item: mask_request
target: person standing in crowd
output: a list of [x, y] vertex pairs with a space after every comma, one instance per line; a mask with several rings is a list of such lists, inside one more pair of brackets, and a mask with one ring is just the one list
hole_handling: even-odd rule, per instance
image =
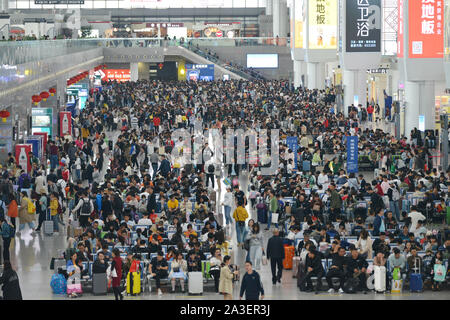
[[[267, 259], [271, 259], [270, 260], [272, 275], [272, 282], [274, 286], [277, 282], [281, 283], [282, 274], [283, 266], [283, 260], [285, 257], [285, 252], [282, 239], [279, 235], [279, 231], [276, 227], [273, 231], [273, 235], [268, 241], [266, 253], [267, 253]], [[278, 267], [278, 272], [276, 271]]]
[[231, 261], [231, 257], [227, 255], [227, 256], [224, 257], [223, 261], [223, 265], [221, 268], [220, 277], [219, 288], [219, 292], [223, 294], [224, 296], [224, 300], [232, 300], [233, 290], [233, 281], [234, 275], [238, 275], [238, 270], [232, 271], [230, 265]]
[[89, 218], [94, 210], [94, 206], [92, 200], [91, 201], [86, 193], [82, 193], [79, 201], [77, 205], [73, 208], [72, 213], [72, 217], [73, 217], [75, 213], [79, 211], [79, 215], [78, 213], [79, 218], [80, 226], [84, 228], [85, 228], [89, 226]]
[[260, 270], [261, 260], [264, 254], [263, 243], [263, 236], [260, 231], [260, 227], [259, 223], [255, 223], [252, 227], [245, 240], [249, 240], [249, 256], [250, 260], [246, 260], [252, 262], [252, 267], [255, 263], [255, 270]]
[[10, 261], [10, 247], [11, 241], [14, 237], [15, 235], [15, 231], [14, 226], [6, 221], [4, 217], [0, 217], [0, 233], [2, 237], [3, 241], [3, 261]]
[[240, 301], [245, 293], [246, 300], [259, 300], [259, 298], [264, 299], [264, 291], [262, 283], [260, 276], [257, 272], [253, 270], [251, 261], [247, 261], [245, 264], [246, 272], [242, 279], [240, 293]]
[[38, 205], [36, 206], [38, 213], [38, 227], [36, 228], [36, 232], [39, 232], [43, 223], [47, 217], [47, 209], [48, 205], [47, 200], [46, 191], [45, 187], [40, 189], [40, 194], [41, 196], [38, 201]]
[[31, 199], [28, 198], [28, 196], [27, 192], [23, 191], [22, 190], [21, 195], [22, 199], [20, 204], [19, 213], [19, 229], [18, 234], [20, 235], [21, 230], [25, 229], [24, 228], [27, 223], [29, 227], [31, 230], [33, 234], [34, 232], [34, 227], [35, 213], [31, 211], [32, 203]]
[[19, 280], [18, 276], [16, 272], [12, 267], [10, 261], [4, 261], [3, 273], [0, 278], [0, 285], [2, 285], [3, 296], [3, 300], [22, 300], [22, 295], [20, 287]]
[[221, 204], [224, 206], [224, 210], [225, 222], [226, 226], [230, 226], [232, 224], [231, 215], [231, 210], [233, 206], [233, 195], [230, 187], [227, 187], [224, 196], [224, 202]]
[[112, 286], [115, 297], [115, 300], [123, 300], [124, 298], [123, 294], [120, 292], [120, 288], [122, 276], [122, 260], [120, 256], [120, 252], [118, 248], [114, 248], [112, 252], [111, 272], [112, 272], [116, 273], [112, 277]]
[[236, 209], [233, 214], [233, 217], [236, 222], [236, 231], [238, 247], [239, 247], [243, 246], [245, 233], [245, 221], [246, 221], [248, 217], [248, 213], [244, 206], [244, 202], [240, 201]]

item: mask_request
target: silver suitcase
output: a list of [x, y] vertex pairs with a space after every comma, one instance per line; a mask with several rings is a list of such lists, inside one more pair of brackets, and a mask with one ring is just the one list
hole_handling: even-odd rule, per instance
[[189, 295], [202, 295], [203, 293], [203, 277], [202, 272], [189, 272], [188, 275], [188, 291]]
[[107, 293], [107, 288], [108, 282], [106, 273], [94, 273], [92, 276], [93, 295], [106, 295]]
[[43, 223], [43, 230], [45, 235], [53, 235], [54, 229], [54, 224], [52, 220], [48, 218], [50, 218], [50, 211], [48, 211], [47, 216], [47, 221], [46, 219]]

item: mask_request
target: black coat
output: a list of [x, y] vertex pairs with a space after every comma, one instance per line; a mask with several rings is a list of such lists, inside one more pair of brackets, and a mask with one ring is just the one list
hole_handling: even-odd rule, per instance
[[0, 278], [0, 284], [3, 284], [2, 291], [3, 289], [3, 299], [6, 300], [23, 300], [19, 283], [19, 280], [17, 274], [14, 270], [10, 269], [5, 271], [4, 272]]
[[267, 251], [266, 249], [268, 259], [284, 259], [285, 257], [285, 252], [282, 238], [278, 236], [274, 236], [269, 239], [267, 246]]
[[322, 264], [320, 255], [316, 253], [313, 259], [310, 258], [308, 254], [306, 257], [305, 264], [305, 272], [309, 272], [307, 271], [309, 267], [313, 268], [312, 274], [313, 273], [315, 274], [324, 273], [323, 265]]

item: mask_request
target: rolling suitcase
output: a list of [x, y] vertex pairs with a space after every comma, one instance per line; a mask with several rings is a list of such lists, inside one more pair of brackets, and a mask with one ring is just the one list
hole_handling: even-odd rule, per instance
[[133, 294], [131, 295], [140, 294], [141, 292], [141, 283], [140, 272], [134, 272], [130, 273], [130, 271], [127, 276], [127, 284], [126, 291], [127, 289], [127, 294]]
[[191, 295], [202, 295], [203, 293], [203, 279], [202, 272], [189, 272], [188, 275], [188, 294]]
[[268, 220], [267, 214], [267, 210], [265, 204], [258, 204], [257, 206], [256, 204], [257, 212], [257, 219], [260, 224], [264, 224], [267, 223], [267, 218]]
[[420, 261], [417, 257], [415, 260], [414, 269], [414, 273], [411, 273], [410, 278], [410, 291], [413, 292], [422, 292], [423, 290], [423, 285], [422, 276], [420, 272]]
[[287, 269], [288, 270], [292, 269], [293, 265], [293, 260], [295, 253], [295, 248], [296, 247], [292, 246], [285, 245], [284, 249], [285, 251], [285, 257], [283, 260], [283, 269]]
[[63, 258], [56, 258], [54, 261], [54, 273], [58, 273], [58, 271], [60, 268], [64, 270], [66, 269], [67, 263], [65, 259]]
[[381, 293], [385, 292], [386, 290], [386, 269], [384, 266], [380, 267], [381, 266], [374, 266], [374, 287], [376, 292]]
[[48, 209], [47, 215], [46, 219], [47, 218], [43, 223], [43, 230], [45, 235], [49, 235], [49, 236], [53, 235], [54, 229], [54, 224], [52, 220], [50, 218], [50, 209]]
[[106, 295], [107, 293], [107, 286], [108, 282], [106, 273], [94, 273], [92, 276], [93, 295]]

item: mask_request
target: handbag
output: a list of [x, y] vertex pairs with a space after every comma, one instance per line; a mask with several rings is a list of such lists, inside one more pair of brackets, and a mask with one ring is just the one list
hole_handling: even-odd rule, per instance
[[393, 280], [401, 280], [401, 275], [400, 268], [394, 268], [393, 271]]
[[276, 223], [274, 224], [278, 223], [279, 214], [277, 213], [272, 213], [272, 218], [271, 223]]
[[435, 264], [434, 267], [434, 281], [441, 282], [445, 281], [446, 275], [446, 270], [444, 265], [440, 264]]
[[69, 294], [69, 295], [73, 293], [81, 294], [82, 293], [82, 289], [81, 284], [78, 279], [72, 279], [74, 280], [69, 280], [67, 284], [67, 294]]
[[248, 251], [249, 251], [250, 247], [250, 239], [248, 239], [244, 241], [244, 249]]
[[267, 265], [268, 264], [268, 260], [266, 256], [267, 255], [263, 255], [261, 259], [262, 265]]

